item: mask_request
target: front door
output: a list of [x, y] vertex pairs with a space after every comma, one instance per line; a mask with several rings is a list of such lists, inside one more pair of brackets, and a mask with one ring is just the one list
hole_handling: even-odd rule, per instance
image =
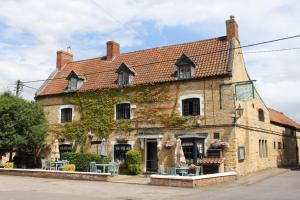
[[151, 171], [156, 172], [158, 168], [157, 163], [157, 141], [155, 140], [147, 140], [146, 160], [146, 167], [147, 171]]

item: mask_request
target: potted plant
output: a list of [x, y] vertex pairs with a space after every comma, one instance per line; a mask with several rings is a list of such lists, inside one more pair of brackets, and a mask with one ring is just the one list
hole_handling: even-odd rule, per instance
[[214, 149], [222, 149], [229, 146], [229, 143], [228, 142], [220, 141], [216, 141], [212, 143], [211, 144], [211, 148]]

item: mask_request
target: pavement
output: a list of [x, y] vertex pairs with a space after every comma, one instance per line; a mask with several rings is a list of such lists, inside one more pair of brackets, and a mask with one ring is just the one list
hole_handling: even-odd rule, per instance
[[[210, 186], [191, 189], [189, 188], [164, 187], [139, 184], [139, 181], [132, 181], [137, 183], [130, 184], [117, 182], [104, 182], [82, 181], [53, 179], [0, 175], [0, 200], [36, 200], [40, 199], [47, 200], [80, 200], [84, 199], [95, 200], [109, 199], [132, 200], [155, 199], [189, 200], [200, 199], [211, 200], [215, 199], [230, 200], [240, 199], [247, 200], [296, 200], [300, 200], [300, 170], [278, 169], [272, 169], [259, 172], [246, 177], [242, 177], [236, 181]], [[126, 181], [125, 177], [119, 179], [119, 181]], [[130, 181], [130, 176], [126, 178]]]

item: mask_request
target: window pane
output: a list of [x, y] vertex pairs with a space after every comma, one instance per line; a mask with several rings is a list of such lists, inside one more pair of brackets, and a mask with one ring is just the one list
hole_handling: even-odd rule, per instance
[[194, 139], [182, 139], [182, 146], [186, 161], [190, 164], [195, 164], [199, 163], [200, 159], [202, 159], [204, 155], [204, 140]]
[[73, 77], [71, 77], [69, 81], [69, 90], [77, 90], [77, 82], [78, 82], [77, 78]]
[[116, 119], [130, 119], [130, 104], [126, 103], [122, 103], [124, 104], [117, 104], [116, 107]]
[[70, 122], [72, 122], [72, 108], [63, 108], [65, 109], [61, 109], [61, 123]]
[[259, 121], [265, 121], [264, 116], [264, 111], [261, 109], [258, 110], [258, 116], [259, 114], [258, 118], [259, 116]]
[[119, 79], [118, 81], [119, 85], [125, 85], [129, 84], [129, 73], [126, 71], [121, 71], [119, 74], [118, 80]]
[[125, 160], [126, 155], [127, 151], [131, 150], [132, 148], [130, 144], [117, 144], [115, 145], [114, 146], [114, 160], [117, 161], [124, 162]]
[[187, 65], [185, 66], [179, 66], [178, 69], [178, 77], [181, 79], [191, 78], [191, 66]]
[[198, 98], [190, 98], [188, 99], [184, 99], [182, 102], [182, 112], [184, 116], [192, 115], [193, 116], [200, 115], [200, 99]]

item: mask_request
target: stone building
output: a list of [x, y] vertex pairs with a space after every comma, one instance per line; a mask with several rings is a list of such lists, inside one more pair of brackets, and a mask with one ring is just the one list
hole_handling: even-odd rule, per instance
[[[107, 42], [107, 54], [101, 57], [77, 61], [73, 61], [73, 55], [70, 50], [57, 52], [57, 61], [56, 68], [36, 94], [36, 100], [43, 106], [52, 129], [47, 142], [51, 145], [58, 136], [55, 130], [57, 126], [82, 120], [82, 109], [66, 100], [69, 95], [76, 99], [76, 94], [93, 93], [100, 91], [129, 91], [113, 105], [112, 121], [120, 122], [124, 120], [129, 121], [128, 133], [124, 134], [119, 128], [115, 128], [105, 137], [108, 153], [113, 160], [123, 160], [125, 152], [131, 149], [141, 150], [143, 157], [143, 171], [156, 171], [159, 165], [172, 166], [176, 163], [176, 147], [178, 139], [181, 139], [182, 147], [187, 163], [202, 164], [206, 173], [228, 171], [236, 171], [240, 176], [256, 171], [267, 168], [299, 164], [298, 146], [300, 142], [300, 126], [283, 114], [267, 107], [255, 89], [245, 67], [238, 34], [238, 26], [233, 16], [226, 22], [226, 36], [204, 40], [125, 53], [120, 53], [120, 45], [113, 41]], [[92, 130], [84, 133], [88, 136], [83, 148], [84, 151], [99, 153], [100, 145], [102, 138]], [[137, 95], [136, 90], [149, 87], [144, 94], [144, 102], [131, 100]], [[60, 138], [61, 151], [68, 150], [74, 143]], [[160, 93], [152, 93], [154, 88], [163, 88]], [[222, 148], [212, 149], [213, 144], [224, 145]], [[50, 155], [51, 150], [44, 151], [46, 157]], [[165, 99], [159, 102], [160, 97]]]

